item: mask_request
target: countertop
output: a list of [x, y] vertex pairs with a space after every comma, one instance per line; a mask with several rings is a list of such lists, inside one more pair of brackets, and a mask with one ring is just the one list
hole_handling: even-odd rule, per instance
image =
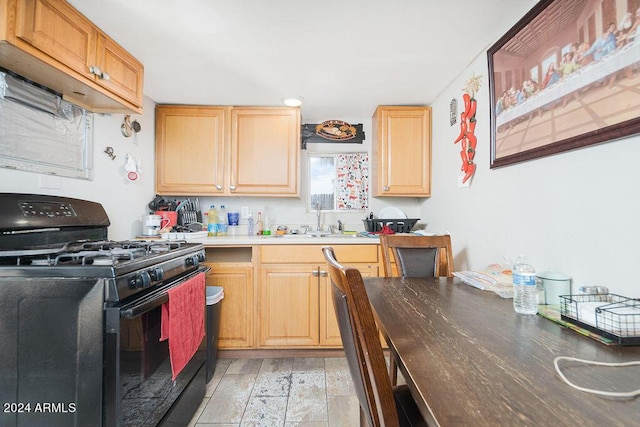
[[220, 236], [189, 239], [188, 242], [201, 243], [208, 247], [219, 246], [230, 246], [245, 245], [249, 246], [258, 245], [300, 245], [325, 244], [329, 245], [344, 244], [379, 244], [379, 237], [367, 237], [359, 235], [337, 235], [318, 237], [312, 237], [304, 235], [278, 236], [237, 236]]

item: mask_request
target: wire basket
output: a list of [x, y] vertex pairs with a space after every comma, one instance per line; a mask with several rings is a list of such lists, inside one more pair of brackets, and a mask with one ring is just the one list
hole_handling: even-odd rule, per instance
[[406, 233], [410, 232], [415, 225], [419, 219], [408, 219], [363, 219], [364, 226], [366, 231], [371, 233], [376, 232], [380, 232], [385, 225], [390, 227], [395, 233]]
[[561, 318], [569, 322], [610, 339], [622, 345], [640, 345], [640, 301], [615, 294], [585, 294], [560, 296], [561, 302]]

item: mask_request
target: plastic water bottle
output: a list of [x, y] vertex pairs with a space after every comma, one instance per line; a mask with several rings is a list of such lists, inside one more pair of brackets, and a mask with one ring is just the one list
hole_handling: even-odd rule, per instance
[[515, 312], [522, 314], [536, 314], [538, 309], [538, 293], [536, 283], [536, 276], [534, 267], [527, 263], [526, 257], [520, 256], [512, 268], [514, 292], [513, 304]]
[[248, 215], [247, 222], [247, 232], [248, 236], [253, 236], [255, 235], [254, 222], [253, 216], [251, 211], [250, 210]]
[[217, 235], [218, 223], [218, 212], [215, 208], [215, 205], [211, 205], [209, 210], [207, 214], [208, 220], [208, 236], [215, 236]]
[[220, 236], [226, 236], [227, 234], [228, 219], [227, 214], [225, 207], [225, 205], [221, 205], [218, 218], [218, 224], [217, 235]]

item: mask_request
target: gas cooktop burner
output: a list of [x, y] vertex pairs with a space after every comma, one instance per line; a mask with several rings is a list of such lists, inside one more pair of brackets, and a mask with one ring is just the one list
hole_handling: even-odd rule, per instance
[[84, 241], [70, 242], [63, 245], [52, 245], [51, 247], [29, 248], [6, 251], [0, 251], [0, 264], [7, 265], [22, 265], [43, 266], [66, 265], [82, 265], [109, 266], [129, 261], [148, 258], [171, 252], [187, 245], [187, 241], [119, 241], [102, 240], [98, 241]]

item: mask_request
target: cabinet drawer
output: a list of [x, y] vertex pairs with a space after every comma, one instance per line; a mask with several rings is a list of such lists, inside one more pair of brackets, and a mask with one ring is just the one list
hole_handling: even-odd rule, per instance
[[[261, 251], [261, 262], [264, 263], [326, 263], [325, 259], [321, 248], [328, 245], [263, 245]], [[378, 245], [333, 245], [334, 250], [337, 258], [340, 263], [378, 263]]]

